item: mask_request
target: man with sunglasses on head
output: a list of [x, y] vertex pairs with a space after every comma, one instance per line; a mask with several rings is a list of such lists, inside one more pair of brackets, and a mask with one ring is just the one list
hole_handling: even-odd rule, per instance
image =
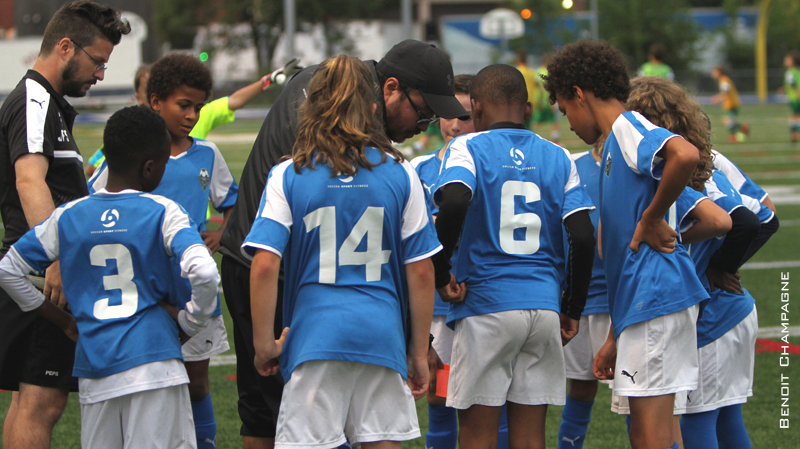
[[[241, 433], [245, 449], [272, 447], [283, 382], [279, 375], [267, 377], [259, 376], [253, 364], [254, 356], [252, 324], [250, 310], [250, 262], [243, 257], [240, 248], [254, 221], [270, 169], [293, 151], [299, 106], [305, 101], [305, 89], [316, 69], [315, 65], [301, 71], [290, 80], [266, 117], [244, 169], [240, 183], [239, 195], [221, 241], [223, 289], [233, 323], [234, 340], [237, 354], [237, 385], [239, 393], [239, 414], [242, 421]], [[440, 117], [468, 119], [469, 115], [455, 97], [453, 70], [446, 54], [433, 45], [413, 40], [405, 40], [394, 46], [381, 61], [365, 61], [372, 74], [376, 90], [377, 113], [382, 119], [387, 137], [396, 142], [401, 142], [423, 131]], [[281, 301], [278, 301], [275, 329], [281, 330]], [[278, 296], [282, 297], [283, 282], [281, 277]]]
[[[56, 12], [46, 28], [37, 60], [4, 102], [0, 112], [0, 212], [5, 229], [0, 257], [28, 230], [48, 217], [56, 207], [88, 194], [81, 156], [72, 135], [72, 126], [77, 113], [63, 97], [83, 97], [92, 86], [103, 79], [112, 50], [130, 30], [129, 24], [121, 20], [119, 11], [86, 0], [67, 3]], [[69, 391], [77, 391], [77, 379], [72, 376], [75, 345], [58, 327], [33, 312], [22, 312], [6, 292], [0, 289], [0, 389], [12, 390], [12, 400], [3, 426], [3, 447], [10, 449], [32, 449], [49, 448], [52, 430], [66, 406]], [[67, 304], [62, 290], [59, 265], [57, 261], [45, 272], [43, 292], [46, 298], [62, 307]]]

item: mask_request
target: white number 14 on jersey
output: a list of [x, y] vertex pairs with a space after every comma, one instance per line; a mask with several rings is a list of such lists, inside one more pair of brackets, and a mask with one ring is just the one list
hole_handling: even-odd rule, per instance
[[[307, 233], [319, 227], [319, 244], [320, 248], [319, 261], [319, 283], [335, 284], [337, 266], [353, 265], [364, 265], [366, 270], [366, 282], [375, 282], [381, 280], [381, 269], [383, 264], [388, 263], [392, 250], [382, 250], [384, 207], [368, 207], [358, 220], [353, 228], [338, 250], [338, 265], [337, 264], [337, 252], [336, 209], [334, 205], [317, 209], [303, 217]], [[367, 242], [366, 251], [355, 251], [366, 236]]]

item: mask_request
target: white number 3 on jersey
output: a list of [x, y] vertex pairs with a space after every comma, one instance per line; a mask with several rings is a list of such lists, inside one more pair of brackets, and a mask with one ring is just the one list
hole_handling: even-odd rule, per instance
[[116, 260], [118, 274], [103, 277], [103, 285], [105, 290], [121, 289], [121, 305], [109, 305], [109, 298], [102, 298], [94, 303], [93, 314], [98, 320], [124, 318], [131, 316], [136, 312], [138, 305], [138, 289], [133, 281], [134, 273], [131, 255], [128, 249], [123, 244], [104, 244], [93, 247], [90, 252], [90, 261], [93, 266], [106, 267], [109, 259]]

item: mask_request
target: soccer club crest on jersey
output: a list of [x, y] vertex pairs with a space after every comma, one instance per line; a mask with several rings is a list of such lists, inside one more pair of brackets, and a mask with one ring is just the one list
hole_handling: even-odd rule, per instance
[[608, 177], [610, 174], [612, 159], [610, 155], [607, 156], [605, 167], [605, 175]]
[[105, 210], [101, 216], [101, 222], [104, 227], [109, 228], [115, 226], [120, 216], [119, 212], [115, 209], [109, 209]]
[[516, 165], [518, 166], [522, 164], [524, 160], [524, 155], [521, 150], [517, 149], [511, 148], [510, 153], [511, 158]]
[[210, 176], [208, 171], [204, 168], [202, 168], [199, 173], [198, 179], [203, 190], [207, 190], [208, 187], [210, 182]]

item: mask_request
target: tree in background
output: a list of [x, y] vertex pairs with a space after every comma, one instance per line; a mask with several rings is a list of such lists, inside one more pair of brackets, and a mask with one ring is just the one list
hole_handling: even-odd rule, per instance
[[637, 67], [648, 60], [648, 50], [653, 43], [661, 43], [668, 49], [663, 61], [677, 71], [686, 69], [695, 58], [694, 42], [699, 38], [698, 25], [693, 20], [690, 14], [688, 0], [598, 0], [600, 13], [599, 28], [600, 37], [621, 50], [628, 57], [631, 68]]

